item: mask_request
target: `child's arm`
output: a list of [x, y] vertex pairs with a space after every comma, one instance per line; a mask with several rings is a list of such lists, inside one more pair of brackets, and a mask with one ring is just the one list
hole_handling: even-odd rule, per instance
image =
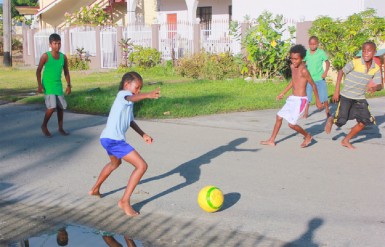
[[375, 86], [370, 86], [372, 85], [368, 83], [367, 88], [367, 92], [372, 93], [376, 92], [374, 91], [379, 91], [383, 89], [382, 69], [380, 66], [380, 70], [376, 72], [372, 80], [375, 84]]
[[66, 93], [68, 96], [71, 92], [71, 88], [72, 88], [70, 76], [68, 66], [68, 60], [66, 56], [64, 54], [64, 64], [63, 69], [66, 81], [67, 82]]
[[141, 93], [133, 95], [127, 96], [126, 95], [125, 99], [132, 102], [136, 102], [140, 101], [144, 99], [156, 99], [160, 97], [160, 88], [157, 88], [157, 89], [151, 92], [147, 93]]
[[39, 63], [36, 72], [36, 76], [38, 84], [38, 92], [41, 93], [43, 92], [42, 82], [41, 77], [41, 73], [44, 66], [48, 59], [48, 57], [46, 53], [44, 53], [41, 57], [39, 61]]
[[292, 88], [293, 84], [292, 79], [289, 84], [287, 86], [276, 98], [277, 100], [281, 100], [288, 91]]
[[341, 68], [338, 72], [337, 77], [337, 79], [335, 87], [335, 91], [332, 98], [332, 101], [335, 103], [339, 101], [340, 90], [340, 86], [342, 78], [344, 74], [343, 70]]
[[[306, 68], [303, 71], [303, 75], [308, 83], [311, 85], [315, 96], [316, 101], [316, 105], [318, 109], [322, 109], [322, 103], [320, 101], [317, 88], [310, 74]], [[305, 86], [306, 88], [306, 83]]]
[[326, 60], [325, 63], [325, 70], [322, 76], [323, 80], [324, 79], [327, 77], [328, 71], [330, 67], [330, 63], [329, 60]]
[[144, 141], [149, 144], [151, 144], [153, 142], [153, 138], [152, 137], [148, 135], [140, 129], [140, 128], [136, 123], [135, 121], [131, 121], [130, 123], [130, 127], [136, 131], [139, 135], [143, 137]]

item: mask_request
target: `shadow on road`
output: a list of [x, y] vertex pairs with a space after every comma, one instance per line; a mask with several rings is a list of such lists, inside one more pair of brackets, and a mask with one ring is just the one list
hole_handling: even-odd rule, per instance
[[322, 218], [314, 218], [309, 221], [308, 226], [308, 230], [297, 239], [282, 246], [283, 247], [302, 247], [300, 246], [307, 247], [319, 247], [320, 245], [313, 240], [315, 233], [316, 230], [323, 225], [324, 221]]

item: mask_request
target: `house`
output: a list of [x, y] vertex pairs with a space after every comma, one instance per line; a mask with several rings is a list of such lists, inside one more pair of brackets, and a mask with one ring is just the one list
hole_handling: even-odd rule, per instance
[[65, 13], [72, 14], [77, 11], [82, 7], [91, 7], [97, 4], [105, 10], [106, 12], [111, 13], [112, 23], [122, 26], [125, 26], [129, 23], [136, 23], [151, 24], [154, 20], [156, 16], [156, 5], [155, 0], [84, 0], [80, 1], [76, 0], [39, 0], [39, 11], [35, 14], [35, 18], [39, 23], [34, 27], [41, 29], [51, 28], [55, 29], [59, 29], [65, 26]]
[[377, 10], [377, 16], [385, 16], [385, 1], [371, 0], [325, 0], [321, 1], [317, 0], [310, 0], [306, 1], [300, 0], [285, 1], [245, 0], [162, 0], [158, 0], [158, 17], [159, 21], [168, 21], [175, 22], [175, 20], [186, 20], [193, 21], [197, 18], [204, 22], [216, 19], [225, 19], [243, 21], [245, 17], [256, 18], [264, 11], [268, 11], [274, 14], [282, 14], [285, 18], [300, 21], [313, 21], [319, 16], [329, 16], [333, 18], [344, 18], [355, 13], [360, 12], [369, 8], [373, 8]]

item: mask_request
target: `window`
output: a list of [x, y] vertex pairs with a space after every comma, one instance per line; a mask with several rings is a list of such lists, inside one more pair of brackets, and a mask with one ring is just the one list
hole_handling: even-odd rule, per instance
[[209, 29], [211, 24], [212, 16], [212, 7], [198, 7], [196, 17], [199, 18], [200, 18], [200, 23], [204, 25], [205, 27], [205, 29]]
[[232, 6], [231, 4], [228, 8], [229, 16], [229, 24], [232, 20]]

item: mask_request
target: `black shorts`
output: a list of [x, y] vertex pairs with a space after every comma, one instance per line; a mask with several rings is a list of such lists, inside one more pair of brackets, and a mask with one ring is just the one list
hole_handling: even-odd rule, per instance
[[339, 127], [345, 125], [348, 120], [356, 119], [358, 123], [362, 123], [366, 125], [370, 125], [375, 123], [375, 118], [371, 114], [369, 110], [369, 105], [366, 99], [351, 99], [341, 96], [340, 95], [340, 99], [334, 120], [334, 123]]

